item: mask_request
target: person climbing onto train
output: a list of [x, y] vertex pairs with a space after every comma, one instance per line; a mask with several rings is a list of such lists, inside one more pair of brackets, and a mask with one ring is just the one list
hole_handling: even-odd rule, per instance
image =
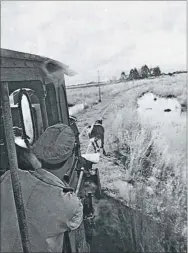
[[[75, 140], [72, 130], [67, 126], [63, 124], [58, 124], [48, 128], [39, 139], [33, 150], [19, 145], [18, 137], [15, 137], [18, 165], [18, 172], [22, 189], [23, 198], [25, 209], [29, 233], [29, 237], [31, 246], [31, 252], [62, 252], [64, 239], [64, 233], [67, 231], [72, 231], [78, 228], [82, 224], [83, 218], [83, 207], [81, 202], [70, 187], [50, 172], [46, 170], [44, 166], [55, 167], [57, 163], [62, 169], [62, 175], [68, 171], [68, 160], [72, 154]], [[22, 252], [21, 239], [19, 230], [11, 180], [10, 171], [6, 171], [0, 178], [1, 192], [1, 252]]]

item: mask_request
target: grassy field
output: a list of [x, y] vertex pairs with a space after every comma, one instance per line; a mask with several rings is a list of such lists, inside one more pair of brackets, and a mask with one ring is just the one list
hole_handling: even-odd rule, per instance
[[[125, 91], [130, 88], [137, 86], [144, 85], [149, 86], [144, 91], [150, 90], [154, 92], [159, 95], [163, 96], [172, 95], [176, 96], [181, 104], [186, 104], [186, 100], [187, 94], [185, 80], [186, 82], [186, 77], [185, 73], [180, 75], [176, 75], [172, 77], [161, 77], [154, 79], [147, 79], [135, 81], [130, 81], [122, 83], [112, 84], [105, 86], [101, 86], [101, 93], [102, 99], [109, 99], [118, 94]], [[99, 94], [99, 90], [98, 87], [89, 87], [87, 88], [81, 88], [73, 90], [69, 89], [67, 90], [68, 100], [71, 103], [76, 104], [80, 103], [84, 103], [88, 104], [89, 107], [98, 103]]]
[[[182, 114], [182, 120], [178, 120], [170, 123], [166, 130], [162, 125], [142, 124], [137, 111], [137, 99], [145, 93], [150, 91], [157, 95], [165, 97], [170, 96], [176, 97], [184, 109], [187, 108], [186, 75], [183, 74], [172, 77], [166, 77], [149, 80], [144, 80], [124, 83], [102, 87], [102, 103], [97, 105], [97, 92], [96, 88], [90, 88], [68, 91], [68, 98], [70, 102], [78, 103], [85, 102], [89, 104], [87, 109], [81, 113], [77, 115], [79, 121], [78, 125], [81, 130], [88, 121], [94, 121], [102, 108], [109, 104], [108, 109], [103, 116], [105, 129], [105, 148], [108, 153], [108, 157], [102, 157], [99, 167], [102, 187], [105, 194], [150, 217], [158, 223], [162, 225], [164, 233], [157, 249], [160, 252], [183, 252], [186, 247], [187, 219], [187, 199], [186, 176], [186, 115]], [[146, 252], [148, 248], [147, 241], [149, 237], [145, 236], [142, 242], [142, 252]], [[87, 141], [82, 141], [84, 151]], [[138, 225], [137, 233], [143, 233]]]
[[[89, 106], [87, 107], [92, 107], [94, 105], [98, 104], [99, 96], [99, 88], [97, 87], [87, 87], [89, 88], [84, 88], [72, 89], [74, 90], [69, 89], [67, 90], [68, 100], [70, 103], [75, 104], [79, 104], [81, 103], [86, 104]], [[138, 82], [136, 81], [130, 81], [125, 83], [111, 84], [105, 86], [101, 86], [101, 94], [102, 100], [108, 100], [116, 95], [120, 94], [119, 93], [124, 91], [135, 86], [140, 85], [147, 84], [148, 80], [142, 80]]]

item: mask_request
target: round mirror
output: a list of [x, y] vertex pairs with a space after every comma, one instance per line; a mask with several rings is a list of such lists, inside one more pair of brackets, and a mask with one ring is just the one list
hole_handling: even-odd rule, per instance
[[24, 89], [21, 89], [19, 93], [18, 103], [20, 115], [23, 132], [23, 137], [26, 143], [32, 145], [34, 141], [35, 137], [34, 123], [33, 118], [32, 108], [29, 96], [27, 93], [28, 92]]

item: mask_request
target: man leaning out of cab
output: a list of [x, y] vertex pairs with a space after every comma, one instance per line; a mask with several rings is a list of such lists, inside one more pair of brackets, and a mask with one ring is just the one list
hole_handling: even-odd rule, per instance
[[[68, 165], [64, 167], [62, 166], [68, 163], [72, 154], [75, 140], [72, 130], [67, 126], [63, 124], [57, 124], [57, 125], [49, 127], [39, 139], [36, 146], [32, 152], [29, 148], [19, 146], [15, 138], [18, 162], [18, 171], [21, 184], [24, 203], [31, 247], [31, 252], [62, 252], [64, 237], [64, 232], [77, 229], [81, 224], [83, 220], [83, 207], [81, 202], [70, 188], [57, 177], [41, 167], [46, 165], [47, 167], [51, 165], [56, 170], [55, 164], [60, 164], [62, 176], [70, 169]], [[1, 189], [1, 248], [2, 252], [22, 252], [21, 239], [19, 231], [18, 223], [11, 182], [10, 171], [8, 171], [0, 177]]]

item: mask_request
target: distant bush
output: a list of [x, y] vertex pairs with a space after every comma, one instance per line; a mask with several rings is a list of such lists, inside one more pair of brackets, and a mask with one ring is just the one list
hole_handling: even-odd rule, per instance
[[126, 76], [124, 71], [123, 73], [122, 71], [120, 79], [122, 81], [126, 80]]

